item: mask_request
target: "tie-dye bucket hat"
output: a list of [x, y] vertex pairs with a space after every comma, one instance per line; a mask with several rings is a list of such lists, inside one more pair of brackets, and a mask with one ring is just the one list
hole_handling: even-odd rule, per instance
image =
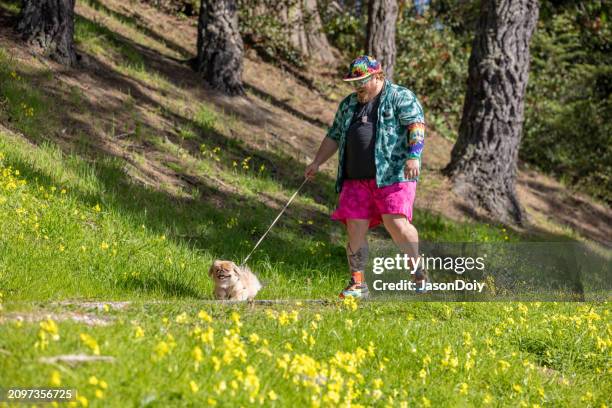
[[373, 58], [366, 55], [362, 55], [357, 58], [350, 63], [349, 69], [347, 73], [342, 80], [347, 81], [354, 81], [364, 79], [368, 77], [373, 74], [377, 73], [382, 72], [381, 64]]

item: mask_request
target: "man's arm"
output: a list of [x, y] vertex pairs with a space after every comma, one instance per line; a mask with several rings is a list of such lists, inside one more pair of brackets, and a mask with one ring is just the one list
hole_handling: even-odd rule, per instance
[[407, 133], [408, 159], [406, 163], [405, 174], [405, 178], [416, 178], [420, 172], [420, 160], [422, 151], [424, 146], [425, 126], [424, 116], [422, 107], [415, 94], [407, 89], [396, 95], [396, 108], [399, 113], [399, 119], [401, 124], [407, 126]]
[[420, 159], [424, 144], [425, 127], [424, 123], [417, 123], [412, 124], [408, 126], [408, 141], [409, 159]]
[[325, 137], [322, 142], [312, 163], [308, 165], [305, 171], [305, 177], [310, 179], [315, 175], [321, 165], [325, 163], [338, 149], [338, 143], [334, 140], [328, 137]]
[[408, 127], [408, 158], [405, 169], [405, 177], [410, 179], [418, 177], [420, 172], [420, 159], [424, 144], [424, 135], [425, 125], [422, 123], [414, 123]]

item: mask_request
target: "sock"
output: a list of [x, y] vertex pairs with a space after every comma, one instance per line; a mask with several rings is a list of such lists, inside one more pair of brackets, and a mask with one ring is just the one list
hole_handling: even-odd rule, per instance
[[363, 283], [363, 272], [358, 271], [356, 272], [352, 272], [352, 278], [355, 283]]

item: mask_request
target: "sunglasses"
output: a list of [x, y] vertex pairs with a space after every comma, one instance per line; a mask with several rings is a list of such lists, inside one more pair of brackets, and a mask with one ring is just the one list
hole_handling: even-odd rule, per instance
[[370, 75], [369, 77], [359, 80], [351, 81], [352, 86], [355, 88], [359, 88], [367, 84], [374, 76], [375, 75]]

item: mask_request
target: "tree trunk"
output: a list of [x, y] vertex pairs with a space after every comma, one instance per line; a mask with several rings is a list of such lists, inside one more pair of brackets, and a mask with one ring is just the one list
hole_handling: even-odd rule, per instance
[[196, 70], [203, 76], [204, 80], [210, 87], [229, 95], [244, 95], [244, 89], [242, 83], [243, 57], [243, 45], [238, 26], [237, 6], [235, 0], [201, 0], [198, 29], [197, 48], [197, 55], [195, 63]]
[[381, 63], [386, 76], [389, 80], [393, 80], [393, 74], [396, 57], [396, 43], [395, 39], [396, 25], [398, 14], [398, 7], [397, 0], [369, 0], [366, 46], [367, 54], [373, 57]]
[[74, 0], [22, 0], [22, 7], [17, 24], [17, 31], [29, 44], [40, 49], [46, 55], [65, 66], [74, 66], [77, 62], [77, 57], [74, 48]]
[[315, 59], [327, 63], [334, 63], [336, 59], [325, 34], [322, 29], [322, 24], [317, 5], [317, 0], [297, 0], [297, 4], [292, 4], [284, 10], [285, 13], [282, 17], [288, 29], [290, 43], [299, 51], [302, 56]]
[[469, 71], [466, 95], [458, 139], [451, 153], [451, 161], [443, 171], [453, 180], [454, 190], [476, 206], [480, 206], [502, 222], [523, 224], [525, 215], [516, 195], [515, 186], [518, 153], [524, 117], [524, 97], [528, 79], [529, 63], [529, 43], [538, 19], [538, 0], [483, 0], [475, 38], [469, 62]]

